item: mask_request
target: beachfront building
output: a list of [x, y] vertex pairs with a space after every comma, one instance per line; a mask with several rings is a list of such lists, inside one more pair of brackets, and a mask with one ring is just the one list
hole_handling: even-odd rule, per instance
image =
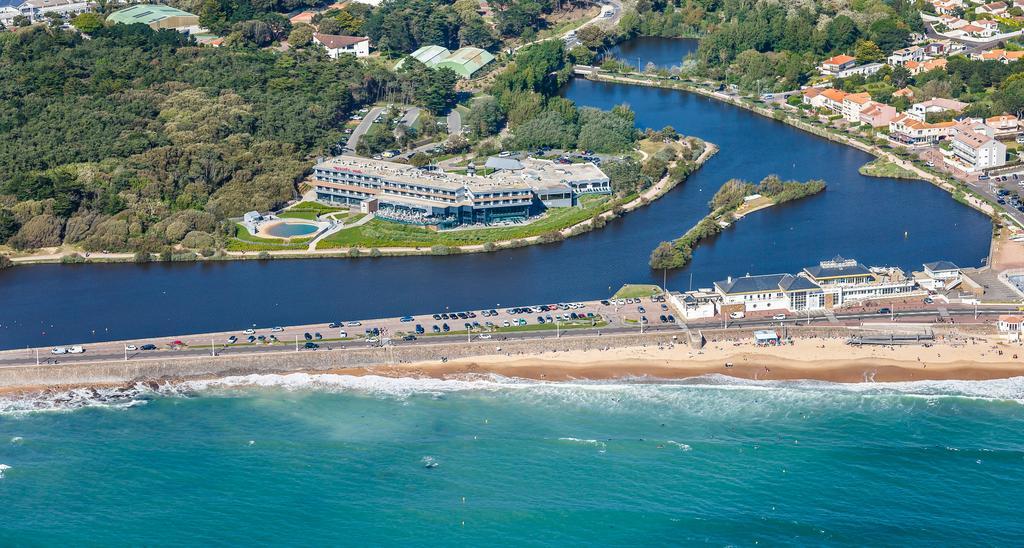
[[932, 291], [947, 291], [956, 287], [962, 280], [962, 273], [960, 268], [955, 264], [949, 261], [937, 261], [929, 263], [924, 263], [922, 272], [914, 272], [913, 274], [919, 286]]
[[154, 30], [169, 29], [184, 33], [197, 34], [203, 31], [200, 25], [198, 16], [163, 4], [139, 4], [113, 12], [107, 17], [106, 21], [115, 24], [145, 24]]
[[81, 13], [91, 10], [96, 4], [87, 0], [28, 0], [16, 6], [21, 14], [29, 18], [32, 23], [37, 22], [44, 19], [47, 13], [52, 13], [67, 19]]
[[1000, 333], [1009, 334], [1016, 338], [1020, 337], [1021, 330], [1024, 323], [1024, 316], [1014, 314], [1016, 315], [999, 315], [997, 323], [997, 327]]
[[733, 277], [715, 283], [715, 289], [722, 302], [721, 308], [724, 313], [787, 310], [795, 312], [839, 307], [869, 300], [900, 297], [920, 292], [914, 279], [906, 277], [901, 269], [888, 267], [867, 268], [855, 260], [837, 257], [806, 268], [797, 274], [780, 274]]
[[841, 109], [841, 114], [846, 121], [856, 123], [860, 123], [860, 112], [867, 104], [871, 102], [870, 94], [864, 92], [860, 93], [848, 93], [843, 97]]
[[337, 59], [343, 55], [354, 55], [361, 58], [369, 56], [370, 44], [368, 37], [349, 36], [314, 33], [313, 38], [313, 42], [325, 48], [330, 59]]
[[949, 150], [943, 150], [944, 161], [967, 173], [971, 173], [1005, 165], [1007, 148], [1005, 144], [998, 141], [994, 136], [994, 130], [983, 123], [960, 122], [954, 126], [951, 138], [951, 146]]
[[889, 138], [893, 143], [909, 147], [916, 147], [931, 146], [949, 137], [955, 122], [951, 121], [934, 123], [928, 123], [913, 117], [906, 113], [900, 113], [889, 123]]
[[365, 202], [374, 201], [378, 217], [409, 224], [450, 228], [465, 224], [487, 224], [522, 221], [550, 207], [571, 207], [580, 194], [611, 193], [609, 178], [593, 163], [562, 165], [543, 160], [530, 159], [522, 160], [522, 169], [499, 171], [487, 177], [425, 170], [398, 163], [346, 156], [314, 165], [313, 183], [319, 202], [361, 208]]

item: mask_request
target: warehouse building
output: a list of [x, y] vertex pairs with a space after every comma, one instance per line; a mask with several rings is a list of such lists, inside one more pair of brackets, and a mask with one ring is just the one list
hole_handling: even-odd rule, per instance
[[409, 55], [413, 58], [432, 68], [448, 68], [464, 79], [469, 79], [482, 68], [494, 60], [494, 56], [490, 53], [479, 48], [471, 47], [464, 47], [452, 52], [443, 47], [435, 45], [428, 45], [420, 48]]

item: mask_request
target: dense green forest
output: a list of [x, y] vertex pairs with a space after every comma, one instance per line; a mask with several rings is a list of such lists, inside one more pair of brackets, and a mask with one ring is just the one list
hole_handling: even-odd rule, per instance
[[804, 0], [791, 2], [748, 0], [639, 0], [636, 11], [626, 13], [620, 23], [620, 36], [624, 38], [638, 35], [671, 37], [698, 36], [702, 38], [695, 60], [697, 72], [701, 75], [723, 80], [751, 91], [791, 89], [805, 83], [815, 72], [816, 63], [826, 55], [846, 53], [860, 57], [868, 50], [880, 58], [909, 44], [911, 33], [923, 31], [918, 5], [913, 0]]
[[416, 62], [397, 74], [346, 56], [334, 62], [316, 51], [298, 50], [286, 54], [243, 47], [197, 48], [186, 36], [172, 31], [155, 32], [143, 25], [120, 25], [96, 30], [88, 40], [75, 33], [38, 27], [0, 35], [0, 242], [22, 249], [70, 243], [90, 250], [155, 250], [184, 241], [190, 247], [215, 246], [224, 234], [220, 220], [252, 209], [269, 210], [294, 197], [296, 181], [301, 180], [317, 155], [330, 151], [342, 138], [341, 128], [353, 109], [397, 88], [419, 97], [420, 88], [448, 84], [434, 108], [449, 108], [454, 100], [449, 83]]

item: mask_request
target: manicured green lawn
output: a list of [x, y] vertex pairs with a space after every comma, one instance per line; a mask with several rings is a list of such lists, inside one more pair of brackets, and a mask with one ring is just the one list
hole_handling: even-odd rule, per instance
[[662, 293], [660, 286], [649, 284], [626, 284], [616, 292], [612, 298], [617, 299], [648, 297]]
[[279, 214], [278, 217], [283, 218], [295, 218], [309, 220], [316, 220], [318, 216], [317, 212], [311, 210], [305, 211], [301, 211], [289, 210]]
[[627, 201], [632, 197], [613, 199], [608, 196], [583, 196], [584, 207], [550, 209], [545, 217], [529, 224], [501, 227], [437, 232], [423, 228], [377, 219], [372, 220], [361, 226], [342, 230], [319, 243], [318, 248], [325, 249], [344, 247], [429, 247], [435, 245], [451, 246], [481, 244], [487, 242], [520, 239], [562, 229], [576, 224]]

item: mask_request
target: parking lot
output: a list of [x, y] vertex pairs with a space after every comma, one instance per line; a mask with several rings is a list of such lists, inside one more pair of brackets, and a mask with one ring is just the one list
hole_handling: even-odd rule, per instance
[[273, 351], [312, 351], [435, 341], [442, 342], [447, 338], [463, 337], [467, 340], [483, 340], [517, 336], [552, 336], [576, 330], [620, 330], [672, 326], [677, 319], [664, 297], [541, 304], [517, 307], [440, 312], [389, 318], [361, 319], [338, 318], [335, 322], [297, 326], [252, 326], [228, 332], [185, 335], [48, 348], [0, 351], [0, 365], [23, 365], [37, 360], [39, 364], [163, 357], [170, 355], [207, 355], [244, 352]]

